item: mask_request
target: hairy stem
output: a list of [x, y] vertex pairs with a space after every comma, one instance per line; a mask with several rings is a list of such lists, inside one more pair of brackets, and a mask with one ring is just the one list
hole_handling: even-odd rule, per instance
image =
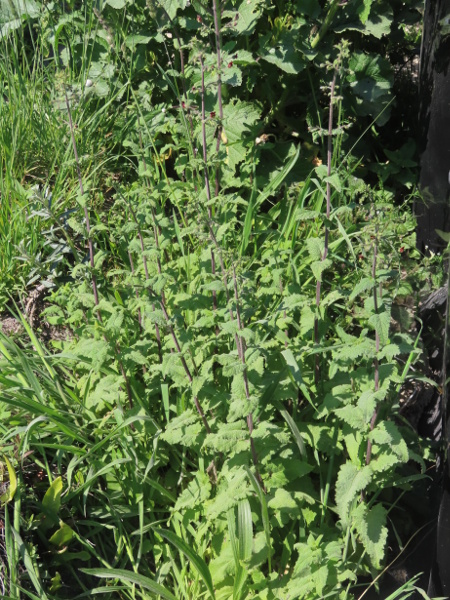
[[[91, 276], [94, 299], [95, 306], [98, 307], [99, 301], [98, 289], [94, 267], [95, 267], [94, 260], [93, 242], [90, 233], [91, 231], [89, 214], [86, 201], [84, 204], [84, 211], [88, 243], [89, 255], [91, 270]], [[65, 101], [68, 113], [70, 131], [77, 173], [81, 196], [84, 196], [84, 190], [79, 159], [78, 155], [71, 109], [66, 89], [64, 87]], [[120, 370], [125, 383], [126, 390], [129, 404], [132, 409], [133, 406], [131, 386], [121, 359], [121, 352], [119, 342], [114, 343], [115, 348]], [[103, 322], [101, 314], [97, 309], [97, 319], [101, 325]], [[105, 332], [103, 333], [105, 340], [107, 340]]]
[[[326, 195], [326, 214], [327, 222], [330, 217], [331, 209], [331, 187], [329, 182], [329, 178], [331, 174], [332, 162], [333, 138], [332, 140], [333, 130], [333, 115], [335, 91], [337, 72], [335, 68], [331, 85], [329, 108], [328, 133], [327, 152], [327, 172]], [[322, 257], [322, 262], [326, 259], [328, 254], [329, 234], [328, 223], [325, 227], [324, 249]], [[320, 355], [316, 353], [315, 362], [315, 381], [316, 385], [319, 383], [321, 374], [320, 361]], [[316, 284], [316, 309], [319, 311], [321, 294], [321, 279], [319, 278]], [[319, 344], [319, 322], [317, 314], [314, 321], [314, 343]]]
[[[378, 299], [376, 278], [378, 243], [378, 228], [377, 228], [375, 237], [373, 257], [372, 268], [372, 276], [374, 281], [373, 290], [374, 312], [376, 315], [378, 312]], [[375, 333], [376, 355], [374, 361], [374, 388], [376, 393], [379, 389], [379, 366], [378, 355], [380, 348], [380, 337], [377, 327]], [[377, 403], [370, 422], [370, 432], [374, 429], [378, 415], [379, 406]], [[366, 466], [371, 462], [372, 443], [370, 439], [367, 441], [366, 458]]]
[[[221, 49], [220, 22], [220, 7], [217, 0], [213, 0], [213, 13], [215, 36], [217, 63], [217, 70], [218, 74], [217, 85], [217, 90], [219, 113], [219, 121], [220, 123], [217, 134], [216, 151], [217, 153], [220, 148], [223, 117], [223, 108], [222, 87], [221, 70], [222, 66]], [[220, 169], [217, 165], [215, 176], [215, 194], [217, 197], [219, 193], [220, 175]]]

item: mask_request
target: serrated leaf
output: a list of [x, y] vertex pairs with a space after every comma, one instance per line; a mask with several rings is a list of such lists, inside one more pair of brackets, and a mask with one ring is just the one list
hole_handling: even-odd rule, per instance
[[306, 240], [306, 244], [310, 257], [313, 261], [317, 261], [321, 260], [323, 255], [324, 249], [324, 241], [318, 238], [309, 238]]
[[388, 446], [390, 448], [391, 452], [395, 454], [398, 460], [405, 463], [409, 460], [409, 454], [408, 447], [397, 426], [391, 421], [379, 421], [368, 437], [375, 444]]
[[358, 407], [349, 405], [341, 408], [335, 409], [335, 413], [340, 419], [346, 423], [353, 429], [360, 431], [364, 431], [367, 427], [369, 421], [370, 423], [370, 417], [368, 421], [365, 415], [362, 410]]
[[316, 280], [321, 281], [322, 281], [322, 274], [324, 271], [332, 266], [332, 262], [329, 258], [324, 260], [314, 261], [311, 265], [311, 269]]
[[370, 316], [368, 322], [375, 330], [379, 336], [381, 345], [383, 346], [388, 344], [389, 340], [390, 316], [390, 311], [385, 311], [377, 313]]
[[[218, 452], [222, 452], [227, 453], [236, 448], [238, 443], [243, 440], [247, 441], [248, 435], [248, 431], [245, 430], [244, 422], [241, 420], [235, 422], [220, 424], [218, 431], [215, 433], [208, 434], [205, 439], [204, 446], [206, 448], [211, 448]], [[249, 414], [245, 411], [245, 415]]]
[[355, 285], [349, 297], [349, 300], [352, 301], [357, 297], [368, 290], [373, 290], [374, 282], [373, 278], [364, 278]]
[[210, 498], [211, 484], [208, 474], [203, 471], [197, 471], [194, 476], [193, 480], [189, 482], [188, 487], [181, 492], [177, 499], [174, 509], [176, 511], [180, 511], [187, 508], [194, 508], [198, 506], [201, 506]]
[[355, 465], [349, 462], [347, 462], [340, 467], [336, 484], [336, 499], [337, 511], [344, 524], [348, 524], [350, 515], [350, 509], [352, 504], [362, 491], [367, 487], [371, 480], [372, 474], [370, 468], [366, 466], [360, 469]]
[[171, 420], [163, 434], [160, 437], [168, 443], [176, 445], [180, 444], [187, 447], [196, 446], [199, 440], [199, 436], [203, 428], [198, 416], [193, 413], [192, 409], [186, 409], [181, 415]]
[[388, 532], [386, 525], [386, 518], [387, 512], [381, 504], [377, 504], [373, 507], [370, 510], [365, 503], [361, 503], [354, 511], [352, 517], [357, 531], [365, 549], [369, 555], [375, 568], [380, 569], [384, 558]]
[[293, 27], [291, 30], [284, 29], [281, 34], [277, 38], [274, 44], [267, 46], [267, 39], [261, 39], [261, 58], [266, 61], [276, 66], [287, 74], [297, 74], [303, 70], [306, 66], [307, 62], [304, 58], [304, 53], [299, 50], [298, 45], [301, 35], [300, 31], [298, 27]]

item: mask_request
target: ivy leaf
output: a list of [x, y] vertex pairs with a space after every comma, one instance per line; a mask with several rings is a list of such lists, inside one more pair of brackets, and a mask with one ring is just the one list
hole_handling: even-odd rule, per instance
[[341, 520], [343, 521], [344, 525], [348, 524], [350, 515], [350, 509], [353, 502], [358, 496], [362, 490], [366, 488], [370, 482], [372, 475], [371, 470], [367, 465], [360, 469], [355, 465], [348, 461], [340, 467], [336, 485], [336, 499], [337, 511]]
[[369, 509], [365, 503], [361, 503], [353, 512], [353, 521], [365, 549], [369, 555], [373, 564], [376, 569], [380, 569], [384, 558], [388, 532], [386, 525], [386, 518], [387, 512], [381, 504], [376, 504], [373, 508]]

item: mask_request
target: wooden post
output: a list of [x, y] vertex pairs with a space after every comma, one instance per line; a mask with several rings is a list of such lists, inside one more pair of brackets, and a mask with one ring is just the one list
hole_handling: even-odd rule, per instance
[[450, 231], [449, 193], [450, 189], [450, 12], [450, 0], [425, 0], [424, 26], [422, 43], [420, 73], [419, 146], [421, 154], [420, 165], [420, 186], [424, 199], [416, 202], [415, 209], [417, 220], [417, 247], [422, 252], [441, 252], [447, 245], [436, 233], [436, 229]]

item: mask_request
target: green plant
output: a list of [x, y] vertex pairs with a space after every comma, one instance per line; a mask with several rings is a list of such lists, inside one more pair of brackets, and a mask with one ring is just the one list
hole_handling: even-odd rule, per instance
[[[52, 97], [56, 161], [41, 160], [53, 201], [48, 203], [42, 189], [29, 191], [26, 161], [21, 174], [41, 230], [29, 255], [41, 248], [45, 259], [33, 263], [29, 277], [50, 279], [55, 286], [44, 315], [51, 325], [70, 327], [72, 339], [54, 342], [50, 354], [24, 320], [30, 348], [0, 337], [2, 408], [13, 426], [2, 428], [2, 444], [18, 477], [14, 525], [7, 521], [10, 565], [25, 564], [23, 578], [10, 573], [8, 594], [58, 598], [99, 594], [123, 598], [352, 598], [363, 576], [375, 577], [385, 564], [389, 517], [398, 509], [391, 490], [405, 492], [422, 474], [424, 464], [417, 436], [395, 420], [398, 390], [420, 353], [414, 334], [390, 327], [395, 301], [414, 292], [403, 271], [414, 266], [413, 219], [404, 206], [396, 206], [387, 169], [377, 169], [384, 186], [361, 180], [378, 156], [377, 144], [390, 124], [392, 67], [379, 51], [389, 49], [399, 16], [414, 11], [394, 2], [395, 19], [387, 2], [271, 4], [260, 2], [130, 2], [110, 0], [101, 7], [88, 3], [46, 7], [31, 17], [40, 25], [16, 50], [26, 63], [33, 47], [57, 57], [46, 65], [25, 66], [24, 90], [32, 76], [45, 83], [44, 99]], [[361, 152], [365, 130], [374, 126], [373, 149]], [[3, 170], [14, 180], [19, 169], [8, 159]], [[11, 40], [16, 43], [24, 33], [20, 21]], [[398, 593], [410, 594], [413, 581]]]

